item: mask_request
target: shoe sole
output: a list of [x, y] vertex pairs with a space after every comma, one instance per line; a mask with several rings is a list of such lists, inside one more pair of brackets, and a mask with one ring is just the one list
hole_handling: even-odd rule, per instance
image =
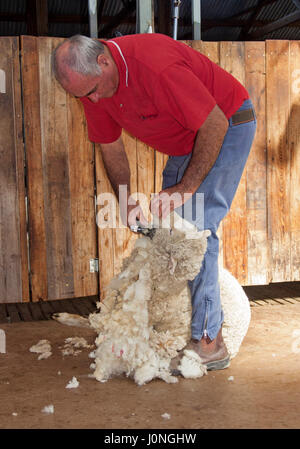
[[205, 364], [206, 367], [208, 371], [219, 370], [226, 369], [230, 364], [230, 358], [229, 356], [224, 359], [216, 361], [209, 362]]

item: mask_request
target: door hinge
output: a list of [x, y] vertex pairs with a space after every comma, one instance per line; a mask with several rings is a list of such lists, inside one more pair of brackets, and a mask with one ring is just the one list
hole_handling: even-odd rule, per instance
[[96, 259], [90, 259], [90, 273], [99, 272], [99, 261], [96, 257]]

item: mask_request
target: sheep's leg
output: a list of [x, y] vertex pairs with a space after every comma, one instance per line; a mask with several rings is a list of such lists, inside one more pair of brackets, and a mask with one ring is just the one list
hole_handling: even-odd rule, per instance
[[66, 313], [54, 313], [51, 318], [63, 324], [70, 326], [75, 326], [80, 327], [91, 328], [91, 326], [88, 318], [85, 318], [79, 315]]

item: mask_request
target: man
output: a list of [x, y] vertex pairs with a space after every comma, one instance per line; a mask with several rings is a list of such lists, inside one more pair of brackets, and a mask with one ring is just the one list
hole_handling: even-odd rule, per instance
[[[126, 185], [130, 193], [130, 171], [121, 136], [122, 127], [157, 150], [170, 156], [163, 173], [163, 190], [151, 202], [151, 212], [158, 217], [164, 217], [174, 209], [190, 220], [191, 214], [181, 207], [185, 200], [184, 193], [191, 193], [190, 206], [199, 196], [204, 195], [204, 217], [196, 217], [197, 227], [211, 230], [201, 271], [190, 284], [192, 299], [192, 338], [188, 346], [196, 351], [209, 370], [226, 368], [229, 364], [229, 356], [222, 337], [223, 312], [221, 306], [218, 279], [218, 261], [219, 243], [216, 233], [220, 222], [228, 212], [241, 177], [255, 133], [256, 123], [254, 111], [247, 90], [228, 73], [199, 53], [185, 45], [166, 36], [157, 34], [123, 36], [104, 42], [77, 35], [62, 43], [53, 53], [53, 65], [55, 76], [65, 90], [82, 101], [86, 115], [90, 140], [101, 144], [102, 155], [109, 178], [117, 196], [120, 185]], [[138, 216], [144, 224], [142, 213], [135, 208], [125, 218], [126, 224], [133, 224]], [[168, 194], [179, 193], [170, 208]], [[119, 204], [124, 217], [125, 206]], [[175, 370], [177, 360], [172, 365]]]

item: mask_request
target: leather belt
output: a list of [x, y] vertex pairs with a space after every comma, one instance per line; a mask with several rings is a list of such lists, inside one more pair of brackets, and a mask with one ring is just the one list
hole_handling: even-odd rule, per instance
[[244, 110], [240, 111], [239, 111], [232, 115], [231, 119], [232, 121], [232, 125], [234, 126], [252, 121], [255, 119], [255, 115], [253, 110], [252, 108]]

